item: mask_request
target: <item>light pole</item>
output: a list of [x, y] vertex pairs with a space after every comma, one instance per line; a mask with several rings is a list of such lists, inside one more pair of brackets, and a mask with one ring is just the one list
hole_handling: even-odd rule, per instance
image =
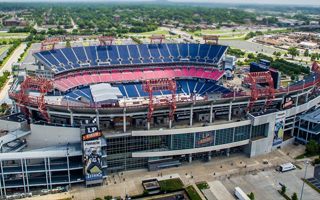
[[300, 200], [302, 200], [303, 193], [305, 181], [307, 172], [307, 168], [309, 164], [309, 161], [306, 161], [304, 162], [305, 166], [305, 171], [304, 178], [301, 190]]

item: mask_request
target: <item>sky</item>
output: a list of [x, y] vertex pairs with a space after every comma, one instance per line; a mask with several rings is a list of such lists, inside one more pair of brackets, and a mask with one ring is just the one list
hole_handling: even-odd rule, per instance
[[[252, 4], [250, 3], [257, 4], [277, 4], [298, 5], [309, 5], [320, 6], [320, 0], [169, 0], [167, 1], [174, 2], [195, 2], [216, 3], [241, 3]], [[124, 1], [128, 2], [145, 1], [155, 1], [153, 0], [0, 0], [0, 2], [18, 2], [16, 1], [23, 2], [29, 2], [44, 1], [55, 2], [53, 1], [67, 2], [65, 1], [74, 2], [80, 1], [82, 2], [86, 1], [91, 2], [95, 1], [104, 2], [112, 1], [115, 2]], [[157, 0], [157, 2], [161, 2], [161, 0]]]

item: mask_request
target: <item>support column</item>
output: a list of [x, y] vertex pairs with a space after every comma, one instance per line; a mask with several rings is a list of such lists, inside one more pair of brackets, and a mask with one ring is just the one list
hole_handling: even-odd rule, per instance
[[210, 117], [209, 121], [210, 125], [213, 121], [213, 103], [211, 103], [210, 108], [210, 116], [208, 117]]
[[309, 135], [310, 125], [310, 121], [308, 121], [308, 123], [306, 135], [306, 144], [308, 141]]
[[193, 122], [193, 103], [190, 108], [190, 119], [189, 126], [192, 126]]
[[212, 154], [210, 150], [208, 153], [208, 161], [212, 160], [211, 159]]
[[44, 158], [45, 172], [46, 177], [46, 181], [47, 189], [49, 189], [49, 183], [48, 180], [49, 182], [48, 177], [48, 171], [47, 164], [47, 160], [48, 159]]
[[169, 119], [169, 129], [173, 128], [172, 127], [172, 121], [173, 120]]
[[151, 122], [147, 121], [147, 130], [150, 130], [150, 123]]
[[126, 133], [126, 108], [124, 108], [123, 111], [123, 132]]
[[52, 180], [51, 173], [51, 169], [50, 164], [51, 166], [50, 162], [50, 158], [46, 158], [48, 159], [48, 165], [49, 179], [49, 185], [51, 190], [52, 188]]
[[[0, 180], [0, 194], [2, 198], [3, 196], [3, 195], [2, 188], [3, 190], [2, 185], [2, 180]], [[0, 175], [1, 176], [0, 179], [2, 179], [3, 174]]]
[[98, 129], [100, 129], [100, 125], [99, 114], [98, 109], [96, 109], [96, 122]]
[[27, 163], [26, 159], [24, 159], [25, 171], [26, 180], [27, 192], [30, 192], [29, 183], [28, 171], [27, 167]]
[[192, 154], [189, 154], [189, 163], [192, 163]]
[[24, 166], [22, 158], [20, 159], [21, 169], [23, 183], [24, 193], [26, 193], [26, 184], [25, 177]]
[[299, 118], [299, 122], [297, 134], [297, 138], [299, 138], [300, 128], [301, 122], [301, 118]]
[[229, 121], [231, 121], [232, 115], [232, 102], [230, 102], [229, 107], [228, 120]]
[[297, 94], [295, 102], [295, 106], [297, 107], [298, 105], [298, 99], [299, 95]]
[[[67, 167], [68, 177], [69, 189], [71, 186], [71, 180], [70, 173], [69, 158], [69, 146], [67, 148], [67, 156], [66, 154], [67, 160]], [[69, 143], [67, 144], [69, 145]]]
[[226, 151], [227, 158], [228, 157], [230, 156], [230, 148], [227, 148]]
[[74, 118], [72, 110], [69, 109], [70, 115], [70, 122], [71, 126], [74, 126]]
[[2, 177], [3, 185], [2, 189], [3, 187], [3, 193], [5, 197], [6, 195], [6, 189], [4, 176], [3, 171], [3, 167], [2, 160], [0, 160], [1, 173]]

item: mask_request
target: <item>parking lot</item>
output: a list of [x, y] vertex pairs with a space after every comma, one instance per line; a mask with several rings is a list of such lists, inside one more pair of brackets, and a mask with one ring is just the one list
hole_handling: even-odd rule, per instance
[[[244, 176], [232, 177], [230, 179], [226, 179], [222, 181], [223, 185], [227, 188], [230, 193], [233, 194], [234, 188], [238, 185], [244, 192], [248, 193], [253, 192], [257, 200], [261, 199], [276, 200], [284, 198], [276, 191], [281, 189], [280, 183], [287, 187], [286, 193], [290, 198], [295, 191], [300, 198], [300, 195], [303, 182], [301, 179], [304, 175], [304, 167], [302, 170], [298, 169], [291, 171], [282, 173], [274, 170], [264, 171], [260, 172], [256, 174], [249, 174]], [[306, 184], [305, 184], [304, 188], [303, 199], [307, 200], [320, 199], [320, 194], [314, 190]], [[313, 177], [313, 166], [308, 166], [307, 177]]]

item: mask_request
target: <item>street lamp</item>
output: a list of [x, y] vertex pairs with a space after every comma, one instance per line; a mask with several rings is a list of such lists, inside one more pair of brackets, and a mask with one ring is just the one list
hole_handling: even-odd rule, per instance
[[305, 181], [306, 180], [307, 168], [310, 163], [310, 162], [306, 160], [305, 162], [304, 160], [305, 167], [305, 171], [303, 183], [301, 190], [300, 200], [302, 200], [303, 193]]

